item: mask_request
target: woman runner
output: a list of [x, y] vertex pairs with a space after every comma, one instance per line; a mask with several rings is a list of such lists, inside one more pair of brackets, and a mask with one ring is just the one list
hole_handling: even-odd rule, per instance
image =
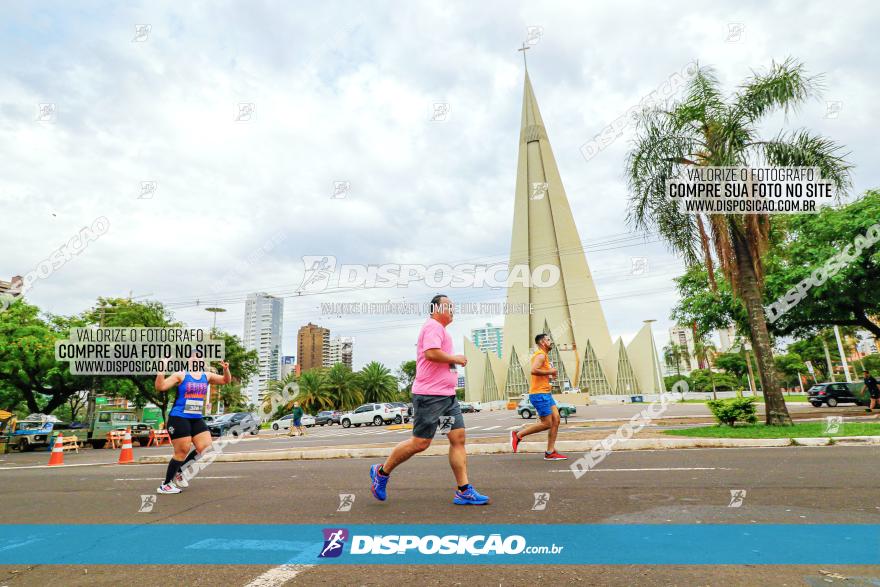
[[183, 371], [177, 372], [166, 378], [163, 371], [157, 374], [155, 385], [156, 391], [167, 391], [177, 384], [177, 394], [168, 418], [167, 427], [175, 453], [169, 462], [164, 482], [156, 491], [161, 494], [179, 494], [188, 484], [180, 469], [212, 445], [212, 437], [203, 418], [205, 404], [211, 384], [224, 385], [230, 383], [232, 378], [227, 361], [221, 361], [223, 372], [222, 376], [215, 373]]

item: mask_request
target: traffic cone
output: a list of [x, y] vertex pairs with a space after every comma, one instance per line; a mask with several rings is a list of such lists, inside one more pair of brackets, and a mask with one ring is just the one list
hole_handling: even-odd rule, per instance
[[63, 465], [63, 437], [60, 433], [56, 438], [55, 444], [53, 446], [48, 464], [48, 466], [52, 466]]
[[134, 462], [131, 434], [130, 428], [127, 428], [124, 437], [118, 464], [126, 464]]

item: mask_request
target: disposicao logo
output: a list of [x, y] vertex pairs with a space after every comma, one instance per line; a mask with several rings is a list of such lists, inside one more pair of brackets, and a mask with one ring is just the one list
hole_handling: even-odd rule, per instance
[[344, 544], [349, 535], [348, 530], [343, 528], [328, 528], [322, 530], [324, 537], [324, 541], [322, 550], [318, 557], [321, 558], [330, 558], [339, 557], [343, 551]]

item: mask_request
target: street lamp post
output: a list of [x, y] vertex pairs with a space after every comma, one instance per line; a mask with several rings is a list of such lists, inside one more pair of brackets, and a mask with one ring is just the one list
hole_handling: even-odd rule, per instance
[[213, 318], [212, 331], [216, 329], [216, 324], [217, 314], [226, 311], [226, 308], [216, 307], [208, 307], [204, 309], [213, 314]]

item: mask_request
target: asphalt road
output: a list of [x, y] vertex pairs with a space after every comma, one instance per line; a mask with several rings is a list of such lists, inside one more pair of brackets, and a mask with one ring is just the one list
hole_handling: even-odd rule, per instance
[[[0, 493], [4, 523], [127, 523], [146, 524], [229, 523], [236, 524], [481, 523], [654, 523], [658, 524], [857, 523], [880, 524], [880, 500], [876, 493], [879, 447], [822, 447], [818, 448], [726, 449], [623, 452], [610, 455], [599, 468], [576, 480], [562, 463], [545, 462], [537, 455], [495, 455], [470, 458], [471, 481], [493, 498], [492, 506], [463, 508], [451, 504], [453, 484], [445, 457], [417, 457], [395, 472], [389, 486], [389, 502], [376, 502], [369, 493], [367, 472], [370, 461], [351, 459], [282, 462], [214, 463], [181, 495], [160, 496], [152, 513], [138, 513], [142, 494], [152, 494], [165, 468], [160, 465], [106, 466], [2, 470]], [[274, 568], [266, 566], [186, 566], [174, 567], [72, 566], [0, 567], [0, 585], [153, 585], [167, 582], [184, 585], [247, 585], [259, 578], [257, 585], [386, 585], [390, 579], [418, 585], [524, 585], [528, 584], [699, 585], [878, 585], [878, 567], [825, 566], [626, 566], [456, 567], [447, 566]], [[547, 509], [533, 512], [534, 492], [550, 493]], [[337, 512], [341, 492], [356, 495], [350, 512]], [[746, 491], [741, 507], [730, 507], [731, 489]]]
[[[338, 425], [308, 428], [306, 436], [289, 438], [284, 431], [262, 430], [258, 436], [246, 436], [239, 442], [224, 447], [224, 453], [270, 451], [291, 448], [311, 448], [341, 446], [364, 446], [396, 443], [410, 436], [411, 430], [394, 430], [386, 426], [364, 426], [345, 429]], [[615, 430], [619, 424], [613, 421], [630, 418], [646, 407], [639, 404], [578, 407], [578, 413], [560, 427], [560, 438], [564, 440], [566, 435], [583, 431], [585, 425], [591, 430]], [[536, 420], [524, 420], [512, 411], [492, 411], [464, 414], [469, 439], [497, 437], [504, 440], [511, 430]], [[112, 463], [118, 460], [119, 451], [110, 449], [94, 450], [87, 448], [78, 453], [65, 452], [65, 464]], [[0, 454], [0, 473], [6, 469], [24, 466], [46, 465], [49, 453], [42, 451], [28, 453]], [[663, 417], [681, 417], [680, 422], [666, 428], [687, 426], [694, 416], [711, 416], [706, 404], [670, 404]], [[864, 415], [862, 410], [854, 411], [846, 408], [816, 409], [806, 404], [793, 403], [788, 405], [793, 414], [814, 413], [821, 415], [831, 414]], [[134, 455], [170, 455], [170, 448], [166, 445], [161, 447], [134, 447]]]

